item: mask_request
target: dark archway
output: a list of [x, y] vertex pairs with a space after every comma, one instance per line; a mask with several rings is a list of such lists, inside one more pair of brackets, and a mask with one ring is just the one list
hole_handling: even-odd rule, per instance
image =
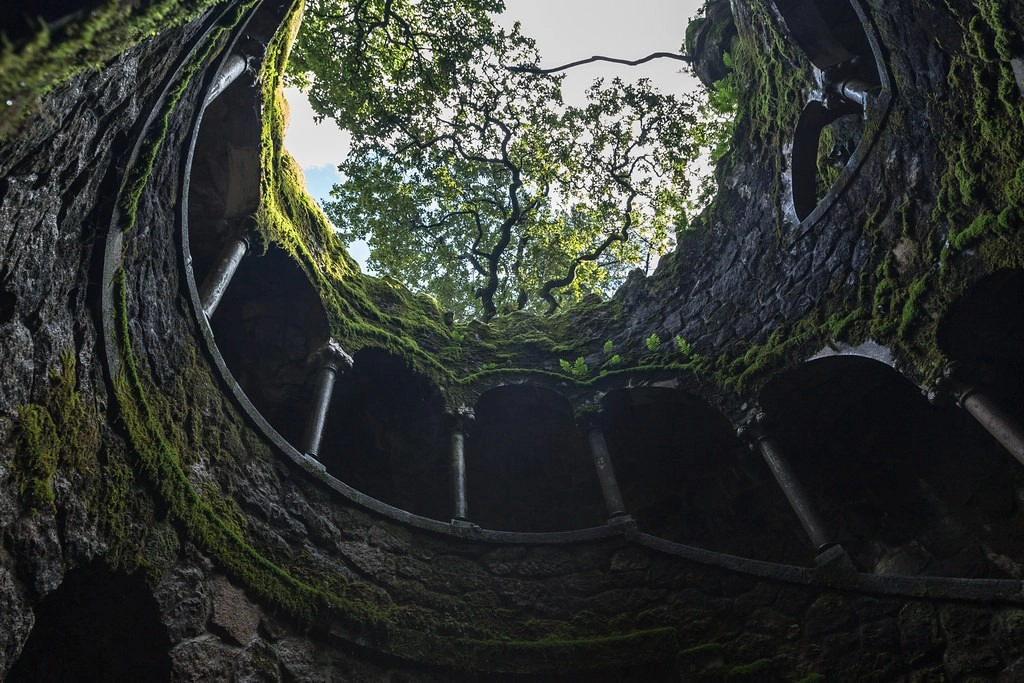
[[210, 323], [220, 352], [236, 381], [260, 414], [289, 442], [300, 447], [315, 392], [315, 376], [318, 366], [310, 361], [312, 354], [324, 344], [328, 337], [328, 324], [319, 296], [298, 264], [278, 247], [272, 245], [264, 255], [250, 255], [243, 259]]
[[811, 361], [771, 382], [761, 394], [761, 403], [769, 415], [768, 426], [831, 533], [862, 570], [884, 573], [1004, 578], [1018, 571], [1010, 566], [1024, 558], [1024, 525], [1014, 483], [1016, 462], [1001, 452], [966, 414], [952, 406], [931, 406], [916, 387], [888, 365], [862, 357], [835, 356]]
[[793, 139], [791, 176], [794, 208], [800, 221], [807, 218], [823, 198], [834, 182], [834, 178], [852, 155], [860, 139], [863, 128], [863, 113], [860, 107], [852, 103], [841, 103], [830, 108], [820, 101], [812, 101], [803, 109]]
[[582, 436], [576, 426], [570, 404], [564, 397], [550, 390], [528, 385], [508, 385], [489, 390], [481, 396], [476, 406], [476, 419], [467, 440], [466, 451], [467, 494], [470, 520], [485, 528], [521, 532], [551, 532], [599, 526], [605, 522], [604, 508], [597, 476]]
[[791, 160], [791, 174], [793, 205], [797, 218], [802, 221], [809, 217], [839, 179], [848, 162], [856, 158], [856, 151], [863, 137], [863, 117], [870, 109], [868, 101], [882, 89], [882, 67], [876, 60], [864, 21], [849, 0], [773, 0], [776, 8], [783, 19], [791, 37], [816, 70], [820, 89], [808, 94], [811, 100], [804, 108], [794, 133]]
[[683, 392], [671, 389], [649, 387], [612, 391], [602, 401], [604, 412], [602, 423], [627, 512], [637, 520], [641, 531], [667, 539], [716, 551], [772, 561], [808, 564], [813, 560], [813, 551], [777, 484], [737, 438], [730, 421], [703, 401]]
[[364, 493], [394, 506], [422, 516], [446, 520], [452, 516], [452, 488], [447, 456], [448, 436], [445, 429], [443, 400], [437, 388], [427, 379], [413, 372], [402, 359], [383, 350], [370, 348], [355, 353], [353, 367], [338, 378], [320, 452], [320, 459], [332, 475]]
[[140, 572], [130, 576], [112, 572], [104, 566], [93, 565], [68, 572], [60, 586], [41, 601], [35, 610], [36, 622], [18, 660], [11, 669], [6, 680], [10, 683], [28, 683], [82, 681], [102, 681], [106, 683], [136, 683], [140, 681], [169, 681], [171, 674], [170, 643], [167, 631], [160, 621], [159, 609]]

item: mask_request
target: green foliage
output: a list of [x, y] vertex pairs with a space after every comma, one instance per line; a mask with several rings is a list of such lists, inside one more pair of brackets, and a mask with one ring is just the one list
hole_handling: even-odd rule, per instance
[[690, 343], [679, 335], [675, 335], [674, 339], [677, 349], [683, 356], [690, 356], [692, 353], [692, 347]]
[[588, 373], [589, 369], [585, 362], [584, 357], [580, 356], [572, 363], [564, 359], [560, 359], [559, 364], [563, 371], [576, 378], [583, 379]]
[[707, 92], [706, 99], [701, 108], [701, 115], [705, 120], [714, 123], [701, 129], [708, 137], [701, 141], [710, 148], [710, 159], [712, 163], [719, 161], [731, 148], [734, 135], [741, 90], [738, 84], [733, 59], [730, 53], [724, 53], [724, 62], [731, 69], [726, 77], [716, 82]]
[[649, 352], [656, 352], [659, 348], [661, 344], [661, 339], [656, 333], [652, 333], [651, 335], [644, 340], [645, 345]]
[[432, 295], [458, 318], [490, 318], [499, 312], [526, 309], [555, 311], [561, 303], [614, 289], [635, 266], [648, 267], [670, 247], [672, 231], [686, 226], [691, 161], [716, 140], [717, 123], [711, 124], [693, 98], [657, 93], [648, 82], [597, 81], [589, 91], [587, 107], [567, 107], [562, 104], [561, 77], [531, 73], [540, 60], [531, 38], [495, 27], [488, 13], [503, 9], [499, 1], [470, 0], [409, 2], [404, 0], [349, 3], [323, 0], [311, 2], [289, 64], [289, 80], [307, 89], [316, 113], [334, 119], [353, 134], [352, 150], [340, 167], [345, 182], [335, 187], [325, 208], [346, 242], [365, 238], [371, 248], [370, 265], [378, 272]]
[[619, 365], [622, 361], [622, 357], [618, 354], [613, 354], [607, 362], [607, 365], [613, 367]]
[[609, 354], [613, 353], [614, 349], [614, 345], [612, 340], [607, 340], [603, 346], [603, 350], [605, 354]]

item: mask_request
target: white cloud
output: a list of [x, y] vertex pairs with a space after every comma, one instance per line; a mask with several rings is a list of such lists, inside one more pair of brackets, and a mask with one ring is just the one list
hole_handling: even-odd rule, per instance
[[289, 104], [290, 112], [289, 122], [285, 136], [285, 147], [303, 169], [326, 166], [335, 167], [343, 160], [348, 150], [350, 138], [348, 134], [340, 130], [332, 120], [326, 119], [320, 124], [315, 124], [313, 111], [305, 95], [296, 88], [284, 88], [284, 94]]

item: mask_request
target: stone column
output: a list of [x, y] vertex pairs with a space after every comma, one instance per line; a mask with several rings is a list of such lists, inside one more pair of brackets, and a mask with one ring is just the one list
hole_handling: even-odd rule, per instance
[[249, 250], [252, 238], [244, 234], [232, 239], [222, 250], [215, 264], [205, 278], [199, 291], [200, 301], [203, 311], [209, 320], [212, 316], [229, 285], [240, 263]]
[[609, 519], [617, 519], [627, 516], [620, 489], [614, 472], [608, 447], [596, 415], [585, 420], [582, 425], [585, 432], [601, 488]]
[[947, 371], [946, 375], [929, 397], [934, 403], [943, 395], [951, 397], [957, 405], [965, 410], [1020, 462], [1024, 465], [1024, 429], [1016, 419], [1001, 408], [992, 397], [983, 392], [965, 378], [963, 372], [954, 367]]
[[465, 436], [474, 417], [473, 411], [466, 407], [462, 407], [455, 414], [450, 416], [452, 421], [450, 459], [453, 490], [453, 523], [468, 522], [468, 511], [465, 454]]
[[203, 106], [205, 108], [231, 85], [247, 69], [247, 61], [245, 57], [237, 54], [232, 54], [221, 67], [207, 91]]
[[866, 107], [871, 92], [877, 90], [877, 86], [873, 86], [865, 81], [857, 78], [848, 78], [838, 82], [833, 85], [836, 93], [849, 101], [857, 104], [862, 108]]
[[320, 366], [317, 379], [316, 391], [308, 420], [303, 444], [305, 453], [314, 458], [318, 458], [319, 451], [337, 375], [353, 367], [353, 360], [331, 339], [313, 355]]
[[812, 542], [819, 552], [833, 545], [833, 541], [818, 513], [813, 506], [810, 498], [792, 470], [782, 450], [770, 435], [766, 427], [767, 420], [764, 414], [759, 414], [755, 424], [742, 427], [738, 432], [738, 436], [747, 442], [761, 454]]

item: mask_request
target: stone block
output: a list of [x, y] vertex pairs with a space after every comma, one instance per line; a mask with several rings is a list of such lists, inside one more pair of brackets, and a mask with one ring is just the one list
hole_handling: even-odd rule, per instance
[[231, 642], [238, 645], [245, 645], [256, 637], [261, 615], [258, 607], [248, 599], [243, 591], [231, 583], [226, 577], [216, 575], [210, 579], [210, 591], [213, 607], [211, 625]]

